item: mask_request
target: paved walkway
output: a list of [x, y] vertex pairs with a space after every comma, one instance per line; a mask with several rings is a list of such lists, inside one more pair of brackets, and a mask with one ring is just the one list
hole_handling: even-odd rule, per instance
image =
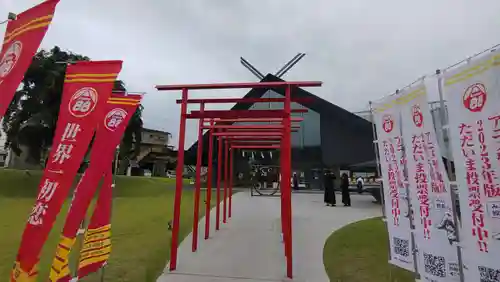
[[[250, 197], [248, 192], [241, 192], [233, 196], [233, 217], [225, 225], [221, 223], [221, 230], [214, 232], [215, 212], [211, 211], [211, 237], [208, 241], [203, 239], [204, 226], [204, 219], [200, 221], [199, 248], [196, 253], [191, 253], [191, 234], [184, 240], [179, 249], [178, 269], [170, 274], [167, 267], [162, 275], [158, 278], [157, 282], [241, 282], [284, 281], [285, 265], [280, 233], [280, 216], [279, 197]], [[294, 194], [292, 199], [293, 203], [293, 231], [294, 281], [301, 282], [324, 282], [328, 281], [323, 265], [323, 248], [325, 241], [333, 231], [349, 223], [371, 217], [380, 215], [380, 206], [372, 203], [373, 197], [366, 195], [352, 195], [352, 207], [326, 207], [323, 203], [323, 194]]]

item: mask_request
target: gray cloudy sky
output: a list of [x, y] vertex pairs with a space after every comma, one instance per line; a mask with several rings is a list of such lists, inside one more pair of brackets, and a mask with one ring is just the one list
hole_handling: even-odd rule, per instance
[[[173, 102], [181, 93], [157, 92], [153, 87], [157, 84], [231, 82], [256, 80], [238, 61], [242, 55], [263, 72], [274, 72], [298, 52], [308, 53], [306, 57], [283, 78], [290, 80], [323, 80], [325, 86], [312, 92], [346, 109], [355, 111], [366, 108], [368, 101], [377, 99], [440, 67], [444, 67], [500, 42], [500, 1], [496, 0], [243, 0], [151, 0], [147, 1], [115, 0], [61, 0], [52, 26], [42, 44], [45, 49], [57, 45], [65, 49], [96, 59], [124, 59], [124, 67], [120, 75], [130, 91], [145, 91], [145, 126], [152, 128], [171, 131], [175, 138], [178, 132], [179, 107]], [[41, 2], [32, 0], [0, 0], [0, 14], [6, 15], [8, 11], [19, 12]], [[196, 122], [188, 123], [187, 147], [196, 139]], [[228, 91], [224, 96], [242, 96], [242, 91]], [[203, 92], [192, 96], [217, 96], [215, 92]], [[5, 31], [0, 27], [0, 35]]]

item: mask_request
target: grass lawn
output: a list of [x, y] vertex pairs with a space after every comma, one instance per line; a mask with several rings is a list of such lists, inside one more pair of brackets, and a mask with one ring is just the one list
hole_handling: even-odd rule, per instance
[[[105, 270], [105, 281], [154, 281], [161, 274], [169, 255], [171, 233], [167, 228], [168, 221], [172, 219], [174, 188], [175, 179], [135, 177], [118, 177], [113, 200], [112, 227], [112, 235], [113, 249], [109, 263]], [[0, 170], [0, 279], [7, 279], [16, 256], [23, 230], [29, 213], [33, 205], [41, 172], [30, 172], [11, 170]], [[62, 210], [45, 246], [42, 255], [39, 280], [46, 281], [68, 206], [67, 202]], [[181, 227], [181, 238], [185, 237], [190, 231], [193, 219], [193, 193], [186, 189], [183, 193]], [[80, 281], [100, 281], [100, 274], [94, 274]], [[204, 192], [202, 191], [200, 215], [204, 214], [203, 202]]]
[[405, 270], [388, 265], [388, 238], [384, 223], [382, 222], [381, 218], [374, 218], [351, 224], [333, 233], [326, 241], [323, 254], [323, 259], [326, 271], [329, 277], [331, 282], [364, 282], [368, 281], [373, 282], [410, 282], [414, 281], [413, 275]]

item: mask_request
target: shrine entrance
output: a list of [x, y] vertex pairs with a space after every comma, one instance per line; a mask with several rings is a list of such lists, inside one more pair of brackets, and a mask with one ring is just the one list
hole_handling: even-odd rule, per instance
[[[208, 178], [213, 177], [211, 172], [213, 165], [215, 146], [217, 150], [217, 172], [215, 208], [216, 215], [215, 230], [220, 230], [221, 205], [222, 201], [222, 223], [226, 224], [232, 216], [232, 198], [234, 155], [237, 150], [280, 150], [279, 169], [280, 213], [280, 226], [284, 252], [286, 277], [293, 278], [292, 217], [291, 176], [291, 132], [296, 129], [291, 123], [295, 121], [300, 122], [302, 118], [292, 117], [292, 113], [305, 113], [308, 109], [291, 109], [291, 103], [300, 100], [307, 103], [307, 98], [292, 98], [292, 90], [301, 87], [316, 87], [321, 86], [321, 82], [310, 81], [302, 82], [283, 82], [204, 84], [178, 85], [159, 85], [155, 87], [161, 91], [182, 91], [182, 97], [176, 102], [181, 105], [181, 110], [176, 178], [176, 188], [174, 204], [174, 216], [172, 224], [172, 235], [169, 271], [177, 270], [181, 204], [183, 185], [182, 177], [184, 165], [184, 152], [186, 123], [186, 119], [197, 119], [199, 123], [194, 204], [193, 217], [198, 219], [200, 210], [201, 178], [201, 168], [203, 160], [203, 134], [205, 129], [209, 131], [208, 167]], [[284, 98], [219, 98], [189, 99], [188, 94], [190, 90], [220, 89], [236, 89], [238, 88], [263, 88], [267, 89], [284, 88], [286, 93]], [[255, 104], [260, 102], [277, 103], [283, 103], [282, 109], [260, 110], [209, 110], [205, 107], [210, 104], [245, 103]], [[207, 195], [205, 201], [205, 240], [210, 237], [210, 218], [211, 206], [212, 182], [210, 178], [207, 182]], [[198, 248], [198, 222], [194, 219], [192, 234], [192, 252], [196, 252]], [[199, 110], [188, 111], [188, 104], [199, 104]]]

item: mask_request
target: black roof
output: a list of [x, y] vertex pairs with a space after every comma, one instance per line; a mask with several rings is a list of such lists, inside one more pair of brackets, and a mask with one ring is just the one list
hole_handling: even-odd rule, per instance
[[[342, 124], [349, 127], [354, 128], [359, 132], [369, 133], [371, 139], [372, 124], [368, 121], [340, 107], [317, 96], [303, 89], [296, 87], [292, 87], [292, 96], [299, 98], [307, 98], [307, 102], [303, 103], [298, 103], [318, 113], [323, 117], [335, 120], [337, 124]], [[285, 96], [285, 90], [284, 86], [279, 88], [252, 88], [243, 98], [261, 98], [267, 91], [272, 90], [281, 95]], [[196, 158], [197, 140], [186, 152], [186, 164], [196, 163]], [[248, 110], [253, 104], [245, 103], [236, 103], [230, 110]], [[283, 80], [271, 74], [267, 74], [260, 82], [281, 82]], [[204, 164], [207, 157], [207, 149], [209, 136], [207, 130], [203, 137], [204, 154], [203, 156]]]

